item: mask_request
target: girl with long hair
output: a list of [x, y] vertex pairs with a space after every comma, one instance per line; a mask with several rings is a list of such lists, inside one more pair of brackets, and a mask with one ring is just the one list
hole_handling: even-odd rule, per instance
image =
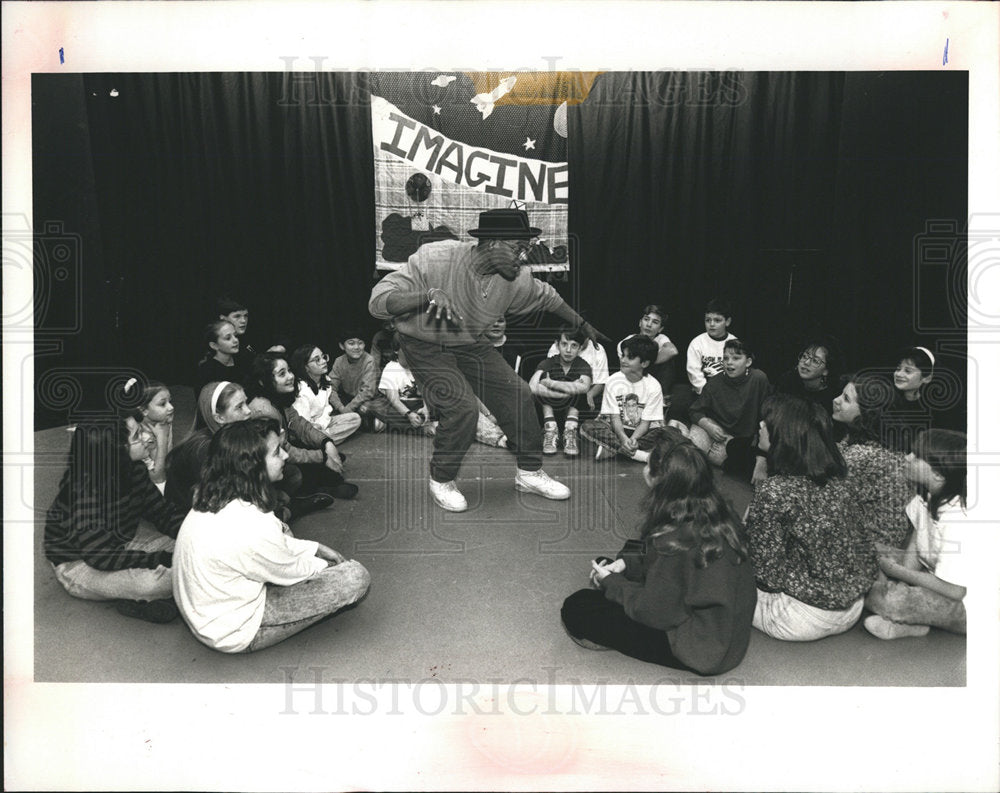
[[757, 487], [746, 517], [750, 551], [757, 577], [757, 603], [753, 620], [754, 627], [775, 638], [794, 641], [814, 640], [849, 630], [860, 618], [864, 597], [875, 578], [877, 568], [872, 542], [864, 527], [861, 514], [847, 478], [847, 466], [833, 438], [831, 420], [823, 408], [800, 397], [777, 395], [765, 402], [757, 446], [769, 455], [769, 477]]
[[294, 409], [293, 404], [298, 391], [297, 380], [284, 355], [277, 353], [266, 353], [255, 357], [248, 385], [249, 407], [253, 418], [275, 418], [284, 432], [283, 446], [289, 457], [302, 472], [302, 494], [310, 494], [321, 491], [341, 499], [351, 499], [358, 493], [358, 487], [345, 481], [343, 475], [343, 458], [333, 440], [314, 426]]
[[[66, 471], [60, 482], [58, 493], [46, 516], [44, 550], [60, 584], [74, 597], [98, 601], [116, 600], [119, 613], [153, 622], [170, 622], [178, 613], [170, 598], [173, 541], [185, 513], [166, 501], [151, 479], [142, 461], [149, 451], [140, 429], [141, 417], [137, 398], [117, 416], [101, 422], [80, 423], [73, 434]], [[141, 518], [156, 528], [140, 526]]]
[[207, 646], [226, 653], [250, 652], [266, 648], [360, 600], [369, 588], [370, 574], [359, 562], [346, 560], [341, 554], [318, 542], [296, 539], [272, 511], [277, 501], [274, 485], [281, 480], [287, 456], [280, 443], [278, 422], [268, 419], [254, 419], [224, 426], [211, 440], [208, 457], [192, 508], [180, 529], [174, 555], [174, 597], [195, 637]]
[[644, 512], [639, 541], [630, 541], [614, 561], [598, 559], [592, 563], [592, 589], [581, 590], [568, 597], [562, 607], [563, 624], [575, 642], [591, 649], [613, 649], [641, 660], [707, 675], [724, 673], [741, 663], [747, 649], [756, 598], [753, 570], [749, 562], [743, 524], [715, 487], [712, 470], [703, 453], [674, 428], [667, 428], [652, 450], [642, 474], [650, 490], [644, 501]]
[[913, 486], [906, 480], [904, 454], [900, 449], [904, 441], [888, 412], [893, 399], [893, 386], [886, 378], [876, 373], [857, 372], [847, 376], [841, 394], [833, 400], [833, 420], [845, 428], [846, 436], [839, 446], [847, 467], [852, 496], [862, 509], [862, 521], [871, 541], [897, 547], [901, 546], [908, 535], [909, 527], [904, 511], [913, 494]]
[[821, 405], [828, 414], [832, 412], [832, 401], [840, 392], [840, 376], [843, 369], [840, 347], [836, 340], [827, 336], [818, 336], [807, 341], [798, 356], [795, 367], [780, 376], [775, 385], [776, 392], [802, 397]]
[[971, 555], [966, 514], [966, 456], [967, 440], [965, 434], [933, 428], [920, 434], [906, 460], [906, 476], [917, 487], [918, 493], [907, 506], [906, 514], [913, 528], [906, 550], [879, 545], [881, 573], [866, 600], [866, 606], [875, 613], [864, 621], [868, 632], [884, 639], [926, 635], [932, 625], [959, 633], [966, 633], [965, 590], [970, 581], [969, 564]]

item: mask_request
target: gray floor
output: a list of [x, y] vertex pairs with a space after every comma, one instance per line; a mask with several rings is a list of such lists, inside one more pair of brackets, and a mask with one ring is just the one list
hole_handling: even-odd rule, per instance
[[[566, 595], [586, 585], [590, 558], [600, 553], [613, 555], [636, 523], [644, 486], [636, 464], [554, 457], [545, 469], [574, 488], [569, 502], [552, 502], [513, 490], [514, 461], [507, 451], [475, 445], [463, 466], [460, 484], [471, 510], [458, 516], [432, 507], [425, 487], [431, 439], [384, 434], [358, 436], [343, 444], [350, 479], [362, 487], [358, 497], [296, 522], [295, 534], [323, 542], [362, 562], [372, 572], [372, 589], [360, 605], [254, 656], [226, 656], [195, 641], [181, 620], [163, 627], [119, 616], [111, 605], [73, 599], [57, 584], [41, 550], [43, 526], [36, 523], [35, 586], [35, 681], [45, 682], [277, 683], [314, 680], [333, 681], [529, 681], [539, 684], [693, 682], [698, 678], [608, 652], [587, 651], [570, 642], [560, 625], [559, 608]], [[888, 642], [869, 636], [859, 624], [846, 634], [812, 643], [783, 643], [754, 631], [745, 662], [717, 681], [741, 685], [956, 686], [965, 685], [965, 638], [934, 630], [926, 637]], [[43, 513], [55, 493], [71, 435], [64, 427], [36, 433], [35, 499]], [[725, 492], [742, 511], [750, 490], [724, 480]], [[178, 428], [189, 426], [191, 405], [178, 387]]]

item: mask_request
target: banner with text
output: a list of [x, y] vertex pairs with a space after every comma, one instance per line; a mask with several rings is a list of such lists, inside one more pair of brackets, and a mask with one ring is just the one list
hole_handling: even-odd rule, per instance
[[472, 240], [466, 230], [477, 227], [479, 212], [494, 208], [518, 207], [527, 210], [531, 224], [543, 230], [530, 258], [535, 269], [567, 270], [569, 176], [566, 158], [567, 106], [585, 100], [595, 73], [547, 73], [376, 73], [370, 79], [375, 181], [377, 266], [386, 270], [400, 265], [422, 244], [442, 239]]

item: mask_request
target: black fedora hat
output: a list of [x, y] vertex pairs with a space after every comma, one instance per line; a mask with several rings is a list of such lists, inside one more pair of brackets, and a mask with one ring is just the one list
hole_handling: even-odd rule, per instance
[[541, 229], [529, 225], [527, 211], [514, 209], [494, 209], [479, 213], [479, 228], [467, 231], [470, 235], [477, 238], [498, 239], [528, 239], [540, 235]]

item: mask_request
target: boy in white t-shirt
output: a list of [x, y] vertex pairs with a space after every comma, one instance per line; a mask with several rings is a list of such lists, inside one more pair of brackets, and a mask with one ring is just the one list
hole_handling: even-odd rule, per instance
[[621, 370], [609, 378], [605, 386], [600, 418], [583, 422], [580, 434], [598, 446], [595, 459], [604, 459], [616, 453], [644, 463], [648, 459], [649, 452], [663, 431], [663, 397], [661, 388], [656, 379], [645, 373], [657, 354], [657, 345], [649, 337], [638, 335], [622, 342]]
[[418, 388], [412, 373], [406, 365], [405, 355], [401, 348], [398, 337], [393, 337], [391, 344], [394, 358], [383, 367], [378, 386], [380, 395], [368, 403], [368, 409], [375, 416], [374, 429], [379, 432], [387, 428], [399, 431], [417, 430], [428, 436], [433, 436], [436, 432], [436, 423], [431, 417]]

